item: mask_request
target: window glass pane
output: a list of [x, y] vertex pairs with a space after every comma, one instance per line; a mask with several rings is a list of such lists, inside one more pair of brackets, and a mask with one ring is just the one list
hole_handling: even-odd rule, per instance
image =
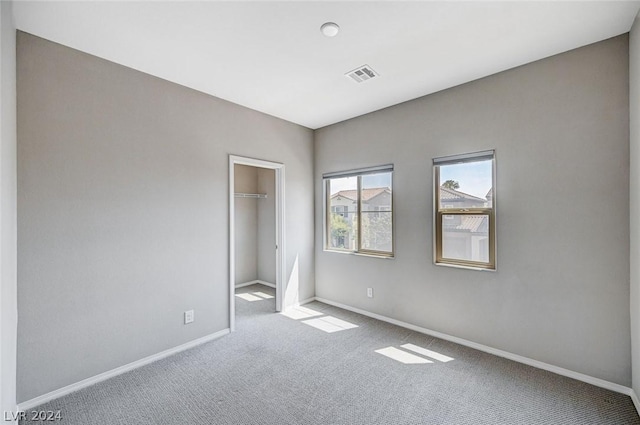
[[361, 235], [361, 249], [388, 252], [392, 252], [392, 196], [391, 173], [388, 172], [384, 173], [368, 174], [362, 176], [361, 189], [361, 224], [362, 228]]
[[489, 262], [489, 215], [457, 215], [442, 215], [442, 254], [443, 258], [450, 259], [483, 262]]
[[342, 178], [330, 179], [328, 186], [328, 196], [329, 210], [327, 242], [328, 248], [351, 250], [357, 250], [356, 240], [357, 234], [357, 177], [348, 177]]
[[492, 160], [484, 160], [480, 161], [468, 162], [457, 164], [439, 165], [440, 181], [439, 197], [440, 201], [440, 208], [451, 208], [455, 209], [468, 208], [483, 208], [492, 206], [491, 198], [492, 196]]

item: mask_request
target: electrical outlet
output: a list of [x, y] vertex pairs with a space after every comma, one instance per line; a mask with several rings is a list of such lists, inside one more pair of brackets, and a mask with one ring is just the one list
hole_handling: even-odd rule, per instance
[[373, 288], [367, 288], [367, 297], [372, 298], [373, 298]]
[[190, 311], [185, 311], [184, 316], [184, 323], [187, 324], [194, 322], [194, 310], [188, 310]]

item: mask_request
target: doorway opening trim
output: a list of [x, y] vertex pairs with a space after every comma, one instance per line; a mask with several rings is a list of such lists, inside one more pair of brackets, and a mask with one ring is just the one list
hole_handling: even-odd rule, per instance
[[284, 282], [283, 276], [286, 269], [285, 242], [285, 164], [234, 155], [229, 155], [229, 295], [229, 331], [235, 331], [235, 222], [234, 218], [235, 212], [235, 200], [234, 187], [235, 165], [244, 165], [275, 170], [275, 199], [276, 269], [276, 311], [280, 312], [283, 308]]

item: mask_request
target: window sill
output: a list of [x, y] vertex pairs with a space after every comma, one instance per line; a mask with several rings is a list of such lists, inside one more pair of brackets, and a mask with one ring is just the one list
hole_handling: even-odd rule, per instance
[[445, 263], [439, 263], [434, 261], [433, 265], [444, 267], [454, 268], [459, 269], [463, 269], [476, 271], [491, 272], [497, 272], [497, 268], [491, 269], [462, 265], [453, 264]]
[[393, 260], [395, 257], [394, 255], [389, 256], [383, 255], [379, 255], [349, 251], [344, 251], [327, 249], [323, 249], [324, 252], [336, 253], [338, 254], [349, 255], [372, 258], [381, 259]]

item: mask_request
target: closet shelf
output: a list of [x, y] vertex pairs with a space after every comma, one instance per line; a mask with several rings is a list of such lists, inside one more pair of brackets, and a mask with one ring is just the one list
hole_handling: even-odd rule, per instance
[[266, 194], [254, 193], [240, 193], [236, 192], [235, 195], [236, 198], [249, 198], [264, 199], [268, 198]]

